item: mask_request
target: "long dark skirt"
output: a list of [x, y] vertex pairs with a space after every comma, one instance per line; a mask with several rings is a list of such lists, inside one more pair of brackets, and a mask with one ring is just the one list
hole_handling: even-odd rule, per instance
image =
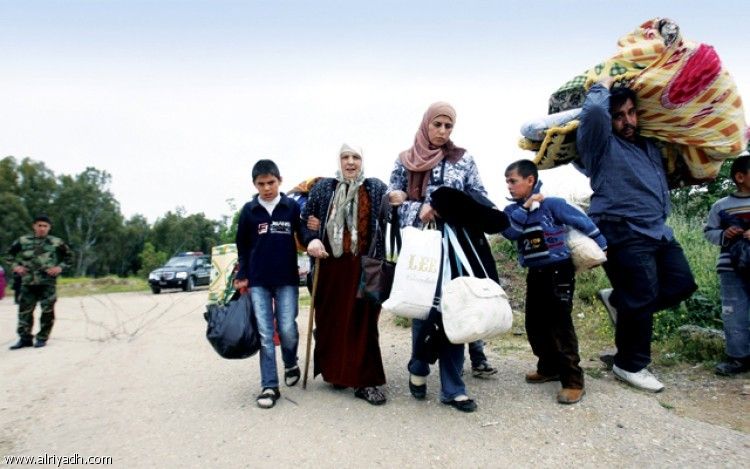
[[324, 380], [335, 385], [350, 387], [378, 386], [386, 383], [379, 343], [378, 321], [381, 307], [368, 300], [356, 298], [361, 272], [361, 257], [345, 254], [338, 258], [331, 257], [321, 261], [315, 304], [315, 318], [316, 324], [314, 362], [314, 375], [322, 374]]

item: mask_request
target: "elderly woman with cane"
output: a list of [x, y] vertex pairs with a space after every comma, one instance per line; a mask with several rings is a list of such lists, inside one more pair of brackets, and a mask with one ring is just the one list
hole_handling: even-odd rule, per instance
[[[450, 138], [456, 119], [456, 112], [449, 103], [438, 102], [431, 105], [425, 113], [411, 148], [400, 154], [391, 175], [389, 189], [390, 204], [399, 206], [399, 217], [402, 227], [409, 226], [421, 227], [426, 224], [437, 221], [439, 227], [443, 223], [433, 205], [432, 194], [439, 188], [445, 186], [486, 199], [486, 193], [473, 158], [465, 150], [454, 145]], [[476, 408], [476, 402], [468, 397], [462, 377], [464, 358], [464, 344], [452, 344], [445, 339], [438, 344], [437, 358], [439, 362], [441, 385], [440, 401], [464, 412], [473, 412]], [[410, 392], [415, 399], [426, 398], [426, 377], [430, 372], [429, 363], [419, 349], [420, 338], [427, 321], [414, 319], [412, 323], [412, 355], [408, 365]], [[473, 368], [474, 376], [481, 377], [495, 373], [496, 369], [490, 367], [482, 353], [483, 360], [478, 360]], [[482, 343], [471, 344], [478, 349], [471, 352], [481, 352]], [[486, 243], [482, 234], [478, 241]]]
[[377, 250], [382, 253], [382, 241], [374, 238], [378, 214], [387, 186], [377, 178], [365, 178], [363, 168], [363, 154], [360, 148], [344, 143], [339, 152], [339, 168], [335, 178], [323, 178], [311, 190], [301, 217], [309, 223], [304, 231], [304, 240], [308, 254], [318, 259], [319, 271], [314, 303], [316, 329], [315, 333], [314, 376], [321, 374], [324, 380], [339, 389], [355, 388], [354, 396], [374, 405], [386, 403], [386, 396], [379, 387], [386, 383], [379, 343], [378, 322], [381, 306], [360, 294], [360, 282], [362, 274], [361, 257], [369, 252], [370, 243], [378, 243]]

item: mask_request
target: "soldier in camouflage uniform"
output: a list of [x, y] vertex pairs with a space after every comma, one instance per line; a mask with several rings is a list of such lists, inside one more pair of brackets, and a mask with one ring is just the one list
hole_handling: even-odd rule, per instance
[[[6, 260], [14, 272], [21, 276], [21, 281], [18, 326], [19, 341], [9, 348], [13, 350], [31, 346], [38, 347], [45, 346], [54, 322], [54, 305], [56, 301], [56, 280], [62, 271], [71, 264], [72, 252], [61, 239], [50, 235], [51, 221], [46, 215], [38, 215], [32, 225], [35, 234], [21, 237], [11, 245]], [[36, 337], [36, 342], [32, 343], [33, 310], [38, 302], [41, 306], [40, 329]]]

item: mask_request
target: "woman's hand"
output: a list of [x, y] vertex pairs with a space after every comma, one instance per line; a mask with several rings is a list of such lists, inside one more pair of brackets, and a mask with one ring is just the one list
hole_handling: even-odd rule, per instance
[[318, 231], [320, 227], [320, 220], [314, 216], [310, 215], [308, 218], [306, 228], [312, 231]]
[[390, 205], [395, 206], [399, 206], [403, 204], [408, 196], [404, 191], [396, 190], [389, 193], [389, 201]]
[[419, 217], [422, 223], [425, 224], [435, 220], [435, 218], [439, 216], [436, 210], [432, 206], [428, 204], [424, 204], [420, 211]]
[[237, 290], [248, 287], [248, 279], [244, 279], [240, 280], [236, 279], [233, 282], [233, 287]]
[[540, 193], [535, 193], [537, 194], [532, 194], [526, 201], [523, 205], [523, 206], [527, 211], [531, 208], [533, 203], [536, 202], [541, 203], [544, 199], [544, 195]]
[[307, 249], [307, 253], [311, 256], [317, 258], [327, 258], [329, 254], [327, 253], [323, 244], [319, 239], [313, 239], [308, 245]]

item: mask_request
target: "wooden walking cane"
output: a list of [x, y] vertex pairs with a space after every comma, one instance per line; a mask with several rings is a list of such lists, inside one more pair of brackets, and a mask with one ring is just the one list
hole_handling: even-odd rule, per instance
[[313, 332], [314, 318], [314, 304], [317, 288], [320, 265], [320, 258], [316, 258], [314, 268], [310, 304], [309, 313], [307, 334], [306, 355], [302, 388], [306, 389], [307, 380], [310, 360], [311, 345]]

